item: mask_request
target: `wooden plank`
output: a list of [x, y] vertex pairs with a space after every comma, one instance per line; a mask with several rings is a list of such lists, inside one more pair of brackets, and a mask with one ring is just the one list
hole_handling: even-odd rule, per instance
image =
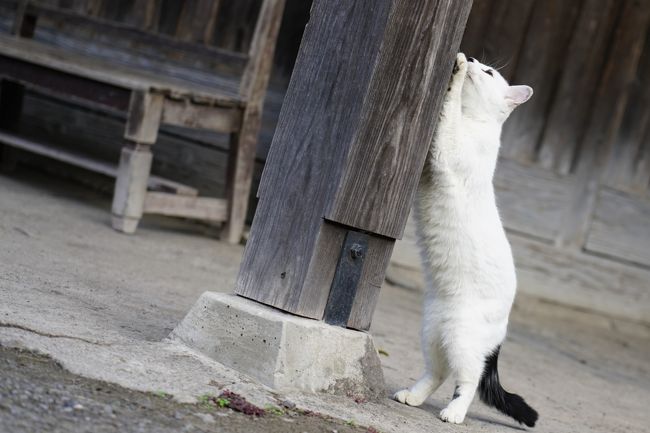
[[630, 96], [620, 128], [608, 164], [604, 182], [611, 187], [643, 195], [649, 189], [650, 174], [648, 140], [650, 136], [650, 31], [647, 34], [641, 61], [630, 89]]
[[461, 50], [469, 56], [479, 57], [483, 56], [482, 51], [484, 44], [484, 39], [488, 31], [488, 27], [491, 16], [492, 8], [499, 2], [495, 0], [474, 0], [472, 6], [470, 14], [468, 18], [461, 45]]
[[[28, 139], [4, 132], [0, 132], [0, 143], [4, 144], [36, 154], [50, 158], [110, 177], [115, 178], [117, 174], [117, 167], [113, 165], [77, 154]], [[173, 181], [155, 176], [150, 176], [148, 183], [148, 188], [152, 190], [161, 190], [189, 196], [195, 196], [199, 193], [195, 188]]]
[[[131, 50], [150, 55], [161, 54], [169, 61], [181, 60], [187, 62], [196, 62], [197, 57], [207, 59], [212, 58], [215, 63], [224, 64], [237, 69], [243, 66], [247, 60], [246, 54], [211, 46], [185, 42], [164, 34], [156, 34], [130, 24], [108, 19], [100, 19], [45, 5], [41, 3], [30, 2], [28, 6], [28, 13], [40, 17], [39, 32], [53, 28], [57, 29], [55, 34], [62, 33], [75, 36], [86, 43], [96, 40], [102, 41], [108, 46], [116, 45], [121, 46], [125, 44]], [[47, 42], [52, 43], [53, 34], [47, 33]], [[11, 4], [13, 0], [0, 0], [2, 4]]]
[[564, 64], [558, 89], [553, 102], [539, 147], [539, 162], [543, 168], [554, 170], [562, 174], [570, 173], [583, 134], [593, 105], [599, 78], [606, 59], [606, 52], [622, 2], [614, 0], [586, 0], [582, 7]]
[[562, 72], [570, 39], [581, 2], [559, 0], [536, 1], [532, 14], [532, 19], [528, 28], [518, 64], [513, 77], [514, 82], [530, 85], [535, 91], [534, 97], [523, 106], [514, 112], [509, 120], [504, 126], [501, 155], [525, 163], [533, 161], [535, 157], [535, 152], [544, 128], [546, 116], [554, 94], [556, 83]]
[[497, 202], [504, 225], [508, 229], [546, 240], [551, 241], [557, 236], [562, 218], [566, 209], [570, 206], [572, 198], [571, 192], [573, 179], [559, 176], [551, 172], [535, 167], [526, 167], [516, 162], [502, 158], [497, 165], [494, 181], [497, 198]]
[[[650, 270], [591, 255], [582, 251], [571, 251], [543, 243], [508, 232], [517, 268], [518, 290], [525, 293], [551, 301], [601, 313], [607, 315], [650, 324]], [[415, 243], [406, 238], [402, 241], [398, 241], [391, 261], [397, 265], [419, 271], [421, 267]], [[421, 285], [421, 279], [413, 277], [408, 282]], [[413, 225], [407, 232], [412, 232]]]
[[[339, 223], [395, 239], [401, 238], [406, 221], [429, 145], [433, 138], [436, 117], [441, 103], [439, 96], [444, 94], [469, 12], [470, 3], [438, 1], [424, 2], [417, 3], [395, 2], [370, 88], [365, 101], [358, 133], [354, 137], [344, 172], [333, 204], [327, 213], [327, 218]], [[421, 100], [412, 95], [424, 95]], [[418, 35], [417, 41], [410, 32]]]
[[139, 144], [154, 144], [157, 138], [159, 126], [162, 118], [162, 112], [164, 103], [164, 99], [163, 95], [137, 91], [132, 92], [127, 117], [127, 121], [125, 131], [125, 138]]
[[650, 0], [626, 0], [609, 50], [607, 62], [601, 76], [593, 109], [587, 130], [581, 144], [582, 151], [576, 167], [576, 179], [572, 193], [571, 205], [567, 209], [562, 221], [560, 233], [557, 240], [559, 244], [578, 249], [583, 247], [590, 224], [595, 204], [598, 186], [602, 181], [607, 161], [610, 157], [615, 136], [620, 127], [629, 95], [629, 85], [634, 79], [644, 45], [650, 17]]
[[249, 52], [249, 60], [244, 71], [240, 86], [240, 93], [249, 103], [254, 105], [261, 111], [266, 90], [270, 77], [276, 43], [285, 4], [285, 0], [264, 0], [260, 10]]
[[595, 210], [586, 245], [587, 250], [608, 256], [629, 261], [650, 267], [650, 233], [648, 226], [650, 219], [650, 202], [644, 198], [636, 197], [608, 188], [604, 188], [599, 191]]
[[552, 301], [598, 312], [611, 316], [616, 316], [624, 319], [650, 323], [650, 293], [648, 286], [650, 279], [650, 270], [619, 263], [577, 251], [570, 251], [552, 246], [538, 243], [510, 234], [517, 269], [519, 289], [523, 292]]
[[[20, 133], [31, 140], [46, 144], [50, 147], [59, 149], [100, 161], [114, 168], [119, 157], [123, 134], [125, 118], [123, 113], [98, 110], [89, 105], [79, 107], [27, 91]], [[186, 128], [170, 127], [163, 126], [157, 140], [153, 170], [158, 175], [199, 189], [205, 195], [222, 198], [225, 194], [225, 174], [227, 170], [228, 135], [215, 133], [207, 130], [190, 130]], [[261, 171], [261, 162], [257, 161], [255, 171], [258, 178]]]
[[241, 110], [234, 108], [214, 107], [190, 104], [186, 101], [180, 101], [167, 99], [164, 103], [164, 107], [162, 115], [162, 122], [169, 124], [194, 128], [210, 129], [216, 131], [228, 133], [238, 130], [241, 125]]
[[136, 26], [141, 29], [152, 30], [157, 27], [157, 20], [159, 17], [161, 4], [160, 0], [133, 0], [127, 23]]
[[[258, 192], [260, 198], [236, 286], [237, 293], [297, 314], [303, 313], [299, 308], [302, 290], [320, 229], [327, 202], [337, 186], [332, 180], [338, 178], [346, 153], [347, 145], [352, 138], [372, 72], [390, 7], [391, 1], [380, 0], [362, 8], [358, 2], [317, 0], [312, 5], [311, 20], [305, 30], [292, 79], [289, 85]], [[323, 303], [319, 314], [312, 315], [319, 320], [322, 316]], [[315, 292], [321, 287], [329, 287], [331, 280], [325, 286], [317, 285]]]
[[183, 8], [177, 23], [176, 36], [180, 39], [186, 41], [208, 43], [212, 40], [220, 0], [185, 0], [183, 3]]
[[481, 58], [482, 63], [489, 64], [498, 69], [505, 78], [510, 81], [518, 64], [521, 49], [525, 39], [535, 0], [502, 0], [494, 2], [492, 9], [490, 19], [484, 34], [480, 35], [480, 49], [467, 55]]
[[148, 213], [202, 220], [216, 222], [222, 222], [226, 220], [227, 214], [227, 201], [223, 199], [219, 199], [203, 197], [193, 197], [157, 192], [147, 192], [144, 203], [144, 213]]
[[[200, 100], [204, 103], [209, 104], [228, 106], [238, 106], [241, 102], [238, 94], [229, 94], [223, 89], [215, 89], [201, 84], [188, 82], [184, 80], [134, 68], [112, 62], [107, 59], [103, 59], [66, 51], [29, 40], [0, 36], [0, 55], [4, 62], [18, 62], [24, 65], [35, 65], [41, 68], [50, 69], [57, 73], [73, 77], [77, 76], [86, 80], [119, 88], [145, 91], [152, 90], [177, 98], [186, 97], [191, 100]], [[61, 85], [60, 90], [67, 87]], [[2, 67], [3, 74], [6, 68]], [[41, 85], [37, 80], [35, 84]]]
[[127, 109], [131, 92], [126, 89], [109, 85], [93, 80], [77, 76], [72, 73], [52, 70], [44, 66], [32, 64], [27, 60], [22, 60], [0, 55], [0, 77], [4, 77], [28, 86], [34, 86], [54, 92], [60, 93], [64, 91], [69, 98], [89, 99], [105, 106], [121, 110]]

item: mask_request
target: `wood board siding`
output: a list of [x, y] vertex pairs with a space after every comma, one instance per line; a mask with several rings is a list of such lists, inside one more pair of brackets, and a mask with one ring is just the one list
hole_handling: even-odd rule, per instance
[[[499, 209], [513, 247], [521, 290], [548, 299], [648, 323], [650, 319], [650, 21], [650, 0], [585, 0], [578, 2], [535, 0], [532, 5], [522, 1], [516, 6], [498, 0], [475, 0], [462, 46], [467, 54], [499, 65], [508, 64], [503, 73], [515, 84], [530, 84], [536, 90], [533, 98], [515, 112], [504, 128], [501, 153], [494, 181]], [[393, 263], [403, 267], [419, 268], [420, 262], [412, 221], [409, 221], [404, 237], [394, 248]], [[528, 19], [523, 27], [503, 17], [516, 15]], [[513, 39], [496, 44], [500, 34], [511, 34]]]

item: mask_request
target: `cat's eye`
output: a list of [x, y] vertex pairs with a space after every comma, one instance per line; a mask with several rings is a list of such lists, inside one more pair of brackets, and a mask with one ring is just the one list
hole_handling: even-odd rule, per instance
[[483, 72], [484, 72], [490, 76], [493, 76], [493, 71], [491, 70], [483, 70]]

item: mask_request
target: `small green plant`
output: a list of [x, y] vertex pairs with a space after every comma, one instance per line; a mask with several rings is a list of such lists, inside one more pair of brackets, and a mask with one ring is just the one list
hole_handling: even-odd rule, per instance
[[153, 394], [157, 396], [162, 398], [169, 399], [173, 396], [172, 395], [164, 391], [155, 391]]
[[213, 409], [214, 407], [212, 403], [213, 402], [215, 398], [213, 395], [209, 394], [204, 394], [197, 397], [197, 398], [199, 405], [205, 409]]
[[265, 411], [272, 414], [277, 416], [281, 416], [285, 414], [284, 410], [283, 410], [280, 408], [272, 405], [268, 405], [266, 406], [265, 407]]
[[221, 397], [214, 400], [217, 406], [221, 407], [219, 408], [224, 408], [229, 406], [230, 404], [230, 399]]

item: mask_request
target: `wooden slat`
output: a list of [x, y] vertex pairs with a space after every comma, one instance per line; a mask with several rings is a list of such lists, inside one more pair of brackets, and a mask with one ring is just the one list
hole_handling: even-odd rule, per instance
[[647, 32], [644, 50], [635, 79], [630, 88], [630, 97], [608, 164], [604, 182], [608, 185], [623, 190], [643, 195], [649, 189], [650, 173], [649, 155], [650, 146], [650, 32]]
[[[391, 25], [386, 30], [386, 41], [381, 48], [374, 77], [365, 100], [358, 133], [355, 135], [335, 200], [326, 216], [329, 220], [395, 239], [401, 238], [428, 148], [433, 138], [436, 117], [442, 102], [438, 97], [446, 91], [454, 57], [457, 52], [469, 11], [469, 3], [431, 2], [396, 2], [391, 15]], [[409, 99], [418, 94], [425, 95], [422, 100]], [[408, 28], [418, 35], [417, 39], [403, 29]]]
[[574, 27], [574, 22], [579, 10], [580, 2], [560, 0], [536, 1], [532, 14], [532, 18], [513, 79], [517, 83], [530, 85], [535, 91], [533, 98], [520, 108], [516, 110], [504, 127], [502, 142], [502, 155], [521, 162], [529, 162], [534, 159], [536, 147], [542, 134], [549, 105], [552, 101], [555, 88], [554, 84], [562, 72], [568, 44]]
[[222, 222], [226, 220], [227, 212], [227, 204], [226, 200], [213, 198], [201, 197], [194, 197], [155, 192], [148, 192], [145, 197], [144, 206], [144, 212], [149, 213], [203, 220], [217, 222]]
[[[72, 76], [119, 88], [126, 89], [147, 91], [152, 90], [178, 98], [186, 97], [192, 100], [200, 99], [203, 103], [227, 106], [238, 106], [241, 102], [238, 93], [227, 94], [216, 89], [174, 78], [117, 64], [108, 60], [79, 54], [60, 49], [29, 40], [0, 36], [0, 56], [27, 64], [49, 69]], [[32, 84], [40, 84], [37, 80]], [[66, 89], [65, 85], [59, 89]]]
[[168, 124], [193, 128], [202, 128], [227, 133], [238, 130], [241, 126], [241, 110], [237, 108], [212, 107], [199, 105], [193, 105], [183, 101], [168, 100], [165, 101], [162, 117], [162, 122]]
[[[151, 56], [156, 52], [146, 48], [154, 48], [161, 52], [171, 61], [188, 57], [194, 61], [192, 56], [211, 57], [220, 63], [231, 64], [239, 68], [247, 59], [247, 54], [210, 46], [185, 42], [164, 34], [155, 34], [135, 25], [122, 22], [118, 20], [100, 19], [49, 6], [40, 2], [29, 1], [28, 13], [38, 15], [41, 21], [39, 25], [51, 23], [59, 32], [74, 32], [80, 29], [88, 30], [87, 34], [82, 32], [78, 36], [82, 39], [104, 39], [108, 45], [127, 42], [129, 47], [136, 51], [144, 51]], [[11, 6], [16, 0], [0, 0], [0, 4]]]
[[[84, 169], [115, 178], [117, 174], [117, 167], [113, 165], [86, 157], [69, 151], [55, 148], [51, 146], [4, 132], [0, 132], [0, 143], [63, 162], [80, 167]], [[196, 196], [199, 192], [194, 188], [175, 182], [155, 176], [149, 176], [148, 187], [153, 190], [161, 190], [173, 192], [187, 196]]]
[[469, 56], [478, 57], [482, 57], [483, 53], [484, 39], [487, 32], [492, 10], [492, 8], [499, 2], [496, 0], [474, 0], [470, 14], [468, 18], [461, 45], [461, 50]]
[[596, 206], [586, 245], [587, 250], [645, 265], [650, 267], [650, 232], [649, 228], [650, 220], [650, 201], [606, 188], [599, 192]]
[[176, 35], [180, 40], [195, 42], [207, 43], [211, 42], [213, 36], [220, 0], [185, 0], [183, 3], [183, 8], [177, 24]]
[[132, 0], [132, 6], [127, 23], [131, 24], [143, 29], [152, 30], [157, 27], [157, 21], [159, 17], [161, 4], [161, 0]]
[[614, 262], [610, 260], [589, 255], [579, 251], [572, 251], [538, 243], [512, 234], [508, 236], [512, 244], [517, 270], [519, 290], [548, 300], [578, 307], [625, 319], [650, 323], [650, 292], [647, 285], [650, 280], [650, 270]]
[[494, 181], [497, 198], [497, 202], [505, 227], [511, 230], [551, 241], [555, 238], [558, 233], [560, 224], [565, 211], [570, 205], [572, 199], [571, 190], [573, 179], [559, 176], [551, 172], [535, 167], [527, 167], [507, 159], [501, 159], [497, 165]]
[[285, 0], [264, 0], [262, 4], [249, 51], [249, 60], [243, 73], [240, 88], [240, 94], [250, 103], [261, 109], [266, 90], [270, 77], [276, 42], [284, 10]]
[[606, 166], [606, 162], [610, 156], [616, 134], [620, 127], [629, 95], [629, 85], [633, 81], [645, 43], [650, 16], [650, 0], [625, 0], [623, 8], [599, 84], [594, 106], [586, 133], [581, 143], [581, 151], [576, 170], [576, 179], [572, 193], [571, 205], [567, 209], [561, 224], [561, 232], [557, 240], [559, 244], [578, 249], [583, 247], [595, 205], [598, 186], [602, 181]]
[[[509, 231], [508, 237], [512, 247], [517, 269], [518, 290], [557, 303], [561, 303], [635, 321], [650, 323], [650, 292], [647, 285], [650, 280], [650, 270], [615, 262], [607, 258], [597, 257], [581, 251], [569, 251], [523, 237]], [[422, 269], [415, 240], [414, 225], [411, 221], [406, 232], [412, 234], [397, 243], [391, 261], [399, 266], [417, 270]], [[420, 279], [413, 277], [408, 280], [412, 284], [422, 284]]]
[[568, 174], [572, 167], [573, 161], [592, 108], [600, 75], [605, 62], [607, 49], [621, 5], [618, 0], [586, 0], [583, 4], [563, 66], [563, 70], [556, 95], [544, 129], [543, 137], [539, 146], [539, 161], [542, 167], [556, 171], [562, 174]]
[[483, 62], [499, 69], [500, 73], [510, 82], [518, 63], [521, 49], [526, 37], [526, 33], [535, 0], [501, 0], [495, 2], [492, 8], [489, 24], [484, 34], [480, 36], [480, 50], [474, 53], [468, 53], [468, 55], [479, 58]]

